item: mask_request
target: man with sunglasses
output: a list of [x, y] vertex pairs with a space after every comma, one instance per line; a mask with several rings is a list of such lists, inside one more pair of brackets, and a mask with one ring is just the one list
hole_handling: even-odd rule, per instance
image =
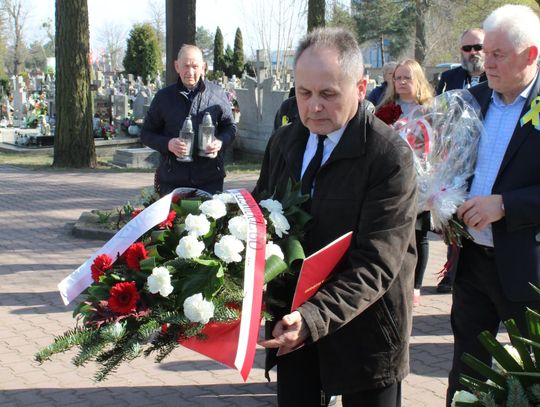
[[483, 47], [484, 33], [482, 29], [478, 28], [474, 28], [466, 31], [462, 34], [460, 50], [461, 58], [461, 66], [444, 72], [442, 74], [436, 89], [437, 95], [449, 90], [468, 88], [486, 80], [486, 75], [484, 71], [484, 58]]

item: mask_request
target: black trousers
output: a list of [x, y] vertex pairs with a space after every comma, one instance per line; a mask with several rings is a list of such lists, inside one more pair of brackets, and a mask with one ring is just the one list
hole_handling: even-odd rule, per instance
[[528, 332], [525, 317], [525, 307], [540, 309], [540, 301], [510, 301], [505, 297], [496, 268], [493, 249], [488, 249], [468, 241], [464, 241], [456, 271], [452, 295], [453, 299], [451, 314], [451, 323], [454, 336], [454, 348], [453, 363], [449, 376], [449, 384], [447, 392], [447, 406], [450, 406], [452, 398], [455, 392], [465, 388], [459, 382], [459, 375], [463, 373], [482, 380], [486, 380], [466, 365], [460, 359], [463, 353], [469, 353], [485, 363], [491, 366], [491, 356], [478, 340], [478, 335], [486, 330], [496, 335], [499, 329], [500, 322], [510, 319], [514, 319], [519, 329], [526, 336]]
[[[318, 359], [317, 347], [312, 344], [303, 347], [295, 351], [277, 358], [277, 391], [279, 407], [312, 407], [327, 406], [330, 400], [331, 394], [326, 394], [322, 389], [320, 378], [320, 369]], [[355, 393], [342, 395], [342, 407], [401, 407], [401, 381], [389, 386], [378, 389], [372, 389]]]
[[429, 245], [428, 230], [415, 230], [416, 240], [417, 260], [414, 277], [414, 289], [420, 289], [422, 286], [424, 276], [427, 266], [429, 254]]

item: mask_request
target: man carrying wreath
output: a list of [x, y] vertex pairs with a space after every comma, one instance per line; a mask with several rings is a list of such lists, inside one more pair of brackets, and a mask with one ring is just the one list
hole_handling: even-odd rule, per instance
[[469, 89], [482, 109], [485, 130], [480, 139], [475, 171], [470, 188], [468, 200], [458, 208], [458, 216], [463, 220], [474, 240], [464, 242], [459, 257], [453, 290], [451, 320], [454, 337], [454, 355], [447, 396], [447, 406], [451, 403], [454, 393], [463, 387], [459, 382], [459, 375], [463, 373], [485, 381], [461, 360], [463, 353], [468, 353], [491, 366], [491, 357], [478, 340], [478, 335], [486, 329], [496, 336], [501, 322], [513, 318], [523, 335], [528, 335], [524, 312], [527, 307], [540, 311], [540, 299], [528, 283], [540, 285], [540, 150], [540, 86], [537, 62], [540, 44], [540, 21], [534, 10], [522, 5], [505, 5], [492, 12], [485, 20], [483, 26], [485, 34], [484, 43], [486, 82]]
[[400, 406], [401, 382], [409, 370], [409, 341], [412, 318], [413, 275], [415, 266], [414, 227], [416, 216], [416, 181], [412, 153], [406, 143], [390, 128], [368, 111], [364, 101], [366, 89], [361, 52], [353, 36], [340, 28], [316, 29], [301, 41], [295, 55], [295, 86], [300, 120], [278, 129], [268, 143], [255, 194], [270, 193], [278, 200], [282, 197], [290, 180], [302, 183], [302, 192], [311, 198], [305, 205], [312, 217], [305, 230], [304, 247], [308, 256], [346, 233], [353, 230], [352, 244], [340, 263], [314, 296], [294, 311], [290, 311], [297, 276], [287, 276], [269, 283], [267, 308], [276, 317], [268, 326], [266, 347], [281, 347], [281, 357], [272, 348], [267, 355], [267, 370], [277, 363], [278, 406], [326, 406], [331, 395], [341, 394], [343, 406]]

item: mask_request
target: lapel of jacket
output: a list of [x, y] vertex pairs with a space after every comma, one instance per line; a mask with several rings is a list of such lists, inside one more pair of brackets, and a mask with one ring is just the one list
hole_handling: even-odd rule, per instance
[[300, 181], [300, 179], [303, 157], [309, 134], [309, 130], [303, 126], [299, 119], [288, 126], [292, 126], [287, 133], [284, 142], [281, 147], [283, 156], [290, 171], [295, 181]]
[[359, 105], [357, 113], [349, 122], [339, 142], [328, 159], [321, 168], [322, 172], [325, 167], [334, 162], [343, 159], [357, 157], [363, 155], [365, 152], [366, 136], [366, 129], [367, 123], [365, 110], [365, 106], [363, 103]]
[[[519, 119], [518, 121], [502, 161], [495, 183], [496, 184], [498, 178], [520, 147], [527, 137], [530, 137], [535, 129], [531, 122], [522, 126]], [[522, 111], [520, 115], [520, 119], [531, 107], [531, 102], [539, 93], [539, 88], [540, 84], [539, 81], [540, 75], [538, 75], [526, 101]]]

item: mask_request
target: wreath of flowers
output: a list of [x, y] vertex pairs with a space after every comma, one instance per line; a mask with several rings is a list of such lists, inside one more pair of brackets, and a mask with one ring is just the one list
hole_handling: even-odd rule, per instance
[[[184, 340], [195, 337], [204, 340], [203, 329], [207, 323], [228, 323], [239, 319], [243, 296], [243, 281], [245, 244], [248, 232], [248, 222], [232, 195], [227, 193], [202, 198], [192, 193], [174, 196], [167, 218], [142, 236], [125, 251], [114, 259], [106, 254], [96, 256], [91, 266], [92, 284], [83, 293], [83, 299], [73, 311], [78, 323], [76, 327], [55, 338], [53, 343], [40, 350], [34, 358], [41, 363], [53, 355], [77, 347], [79, 351], [72, 361], [78, 367], [92, 360], [98, 363], [99, 369], [95, 376], [96, 381], [102, 381], [123, 362], [131, 360], [141, 355], [147, 356], [155, 352], [155, 361], [160, 362]], [[298, 269], [296, 260], [305, 258], [299, 242], [304, 225], [309, 217], [298, 207], [307, 197], [300, 195], [299, 186], [290, 189], [282, 203], [271, 199], [261, 200], [259, 204], [267, 225], [265, 283], [285, 272]], [[139, 216], [140, 210], [134, 209], [130, 216]]]

